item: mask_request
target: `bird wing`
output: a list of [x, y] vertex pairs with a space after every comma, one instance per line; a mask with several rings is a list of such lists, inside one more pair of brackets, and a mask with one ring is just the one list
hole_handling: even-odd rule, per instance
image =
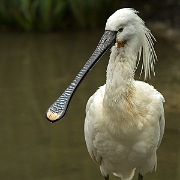
[[161, 95], [162, 107], [160, 113], [159, 125], [160, 127], [160, 137], [157, 148], [158, 148], [162, 140], [164, 132], [165, 125], [165, 121], [164, 112], [163, 104], [165, 101], [164, 97], [159, 93]]
[[135, 88], [136, 88], [138, 93], [136, 93], [135, 100], [137, 105], [141, 108], [145, 106], [151, 111], [151, 116], [154, 115], [158, 118], [157, 120], [159, 123], [159, 133], [160, 133], [158, 142], [157, 147], [158, 148], [162, 140], [164, 132], [165, 122], [164, 111], [163, 104], [165, 101], [165, 100], [162, 94], [156, 90], [153, 86], [141, 81], [135, 81]]
[[105, 89], [105, 85], [103, 86], [101, 86], [89, 99], [86, 106], [86, 116], [85, 120], [84, 129], [85, 139], [88, 151], [91, 157], [96, 163], [101, 164], [102, 157], [101, 156], [97, 150], [96, 146], [95, 145], [95, 141], [97, 140], [100, 129], [99, 126], [100, 122], [102, 119], [102, 105], [104, 94]]

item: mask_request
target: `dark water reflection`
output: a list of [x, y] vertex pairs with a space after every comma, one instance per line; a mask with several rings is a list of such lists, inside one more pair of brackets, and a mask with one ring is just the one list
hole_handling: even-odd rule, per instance
[[[45, 111], [58, 96], [63, 92], [91, 54], [96, 46], [103, 31], [99, 30], [98, 32], [70, 32], [55, 34], [34, 34], [12, 33], [0, 33], [0, 96], [1, 101], [0, 112], [1, 116], [0, 137], [0, 142], [1, 146], [0, 151], [0, 179], [29, 180], [41, 179], [46, 180], [83, 180], [102, 179], [98, 166], [90, 159], [85, 146], [83, 130], [85, 105], [88, 99], [100, 85], [104, 84], [105, 80], [105, 72], [108, 60], [109, 53], [103, 58], [84, 81], [78, 90], [73, 99], [67, 114], [62, 120], [57, 123], [51, 124], [45, 118]], [[180, 180], [180, 174], [180, 93], [180, 42], [171, 42], [157, 37], [156, 50], [160, 61], [156, 65], [156, 77], [154, 77], [148, 82], [155, 86], [164, 96], [166, 100], [165, 106], [166, 118], [166, 132], [162, 143], [158, 151], [158, 167], [156, 173], [148, 174], [145, 179], [148, 180]], [[111, 176], [111, 180], [116, 179], [115, 177]]]

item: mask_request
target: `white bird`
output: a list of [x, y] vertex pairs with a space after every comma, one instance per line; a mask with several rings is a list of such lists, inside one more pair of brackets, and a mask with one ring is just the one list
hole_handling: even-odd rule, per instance
[[[157, 161], [156, 152], [163, 137], [165, 124], [163, 104], [164, 100], [163, 96], [152, 86], [144, 82], [134, 80], [134, 76], [136, 68], [140, 59], [142, 53], [142, 68], [145, 74], [145, 78], [149, 77], [152, 70], [154, 73], [154, 64], [157, 58], [156, 54], [153, 47], [153, 37], [150, 31], [145, 25], [143, 20], [137, 15], [137, 11], [129, 8], [124, 8], [117, 11], [108, 18], [105, 29], [105, 34], [102, 38], [98, 46], [89, 61], [100, 52], [99, 54], [91, 64], [86, 63], [87, 69], [85, 73], [83, 68], [75, 79], [58, 100], [48, 109], [47, 114], [48, 119], [53, 122], [59, 119], [63, 116], [75, 89], [82, 80], [84, 76], [89, 70], [106, 51], [112, 46], [109, 63], [107, 69], [106, 84], [100, 87], [89, 99], [86, 108], [86, 115], [84, 127], [85, 139], [88, 151], [92, 159], [99, 164], [101, 172], [105, 179], [109, 180], [109, 174], [112, 173], [116, 176], [121, 177], [122, 180], [132, 180], [136, 169], [139, 173], [138, 180], [142, 180], [144, 175], [148, 172], [156, 169]], [[106, 46], [106, 41], [109, 44]]]
[[136, 168], [140, 172], [139, 179], [140, 179], [148, 172], [153, 170], [157, 164], [156, 151], [161, 141], [164, 131], [164, 125], [165, 125], [163, 104], [164, 100], [163, 96], [152, 86], [144, 82], [134, 80], [134, 74], [141, 49], [143, 50], [143, 62], [146, 78], [149, 74], [151, 69], [153, 70], [153, 64], [156, 57], [155, 52], [152, 46], [153, 45], [150, 31], [145, 27], [144, 23], [139, 17], [133, 9], [120, 9], [107, 19], [105, 30], [118, 31], [116, 38], [116, 43], [112, 48], [109, 62], [107, 70], [106, 84], [98, 89], [89, 99], [86, 108], [86, 115], [84, 128], [86, 144], [91, 158], [100, 165], [100, 170], [105, 179], [108, 179], [109, 172], [117, 176], [122, 178], [122, 180], [132, 180]]

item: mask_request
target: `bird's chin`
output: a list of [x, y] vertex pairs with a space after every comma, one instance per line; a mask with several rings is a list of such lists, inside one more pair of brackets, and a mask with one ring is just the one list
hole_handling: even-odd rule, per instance
[[126, 43], [126, 41], [116, 41], [116, 46], [118, 49], [122, 47], [124, 47], [124, 46]]

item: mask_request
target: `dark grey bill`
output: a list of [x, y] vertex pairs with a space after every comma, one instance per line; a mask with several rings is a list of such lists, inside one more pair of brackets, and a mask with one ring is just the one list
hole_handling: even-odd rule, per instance
[[47, 112], [46, 116], [49, 121], [54, 122], [62, 118], [65, 114], [68, 108], [68, 106], [73, 95], [79, 85], [87, 74], [94, 66], [98, 61], [106, 52], [108, 50], [115, 44], [116, 34], [118, 32], [112, 31], [105, 31], [103, 35], [100, 40], [98, 45], [93, 53], [82, 69], [80, 71], [72, 82], [69, 86], [63, 93], [50, 107], [47, 111]]

